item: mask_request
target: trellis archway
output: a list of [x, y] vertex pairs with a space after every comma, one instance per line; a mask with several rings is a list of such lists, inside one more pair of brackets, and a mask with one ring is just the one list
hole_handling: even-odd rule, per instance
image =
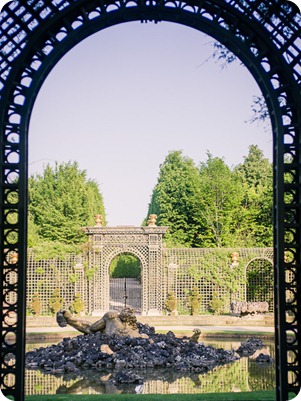
[[246, 267], [246, 301], [255, 302], [257, 301], [262, 302], [268, 302], [270, 311], [274, 311], [274, 305], [273, 284], [272, 286], [273, 278], [273, 262], [270, 258], [256, 257], [251, 260]]
[[142, 314], [147, 315], [161, 314], [162, 310], [162, 283], [163, 277], [162, 254], [162, 241], [164, 233], [167, 231], [167, 227], [158, 227], [154, 225], [145, 227], [119, 226], [121, 227], [104, 227], [95, 225], [94, 227], [86, 227], [85, 229], [89, 239], [90, 249], [89, 262], [89, 268], [95, 271], [93, 279], [89, 285], [93, 287], [94, 299], [92, 310], [94, 314], [100, 315], [109, 310], [109, 295], [110, 289], [109, 268], [112, 261], [115, 257], [123, 253], [129, 253], [136, 256], [140, 261], [142, 265], [141, 284], [142, 282]]
[[[119, 254], [112, 259], [109, 266], [109, 275], [110, 279], [109, 286], [109, 310], [120, 310], [123, 308], [127, 307], [132, 309], [136, 315], [142, 314], [142, 299], [144, 295], [142, 285], [142, 278], [143, 268], [144, 268], [140, 259], [135, 253], [130, 251], [131, 252], [124, 252]], [[114, 267], [114, 261], [117, 261]]]
[[[253, 75], [261, 89], [267, 103], [273, 129], [274, 151], [274, 218], [275, 292], [277, 401], [287, 400], [290, 392], [298, 393], [301, 381], [300, 374], [301, 286], [300, 281], [301, 257], [300, 250], [301, 202], [300, 198], [301, 162], [300, 142], [301, 138], [301, 106], [300, 83], [301, 76], [300, 35], [300, 14], [291, 2], [280, 0], [96, 0], [30, 0], [10, 2], [1, 14], [0, 94], [1, 148], [1, 192], [1, 308], [2, 312], [1, 332], [2, 359], [0, 380], [3, 393], [18, 401], [24, 401], [25, 312], [27, 197], [27, 168], [28, 126], [33, 105], [38, 92], [49, 72], [68, 50], [93, 33], [117, 24], [135, 20], [157, 22], [163, 20], [182, 24], [209, 34], [226, 46], [239, 57]], [[290, 294], [290, 304], [286, 300], [286, 293]], [[290, 280], [285, 280], [288, 271]]]

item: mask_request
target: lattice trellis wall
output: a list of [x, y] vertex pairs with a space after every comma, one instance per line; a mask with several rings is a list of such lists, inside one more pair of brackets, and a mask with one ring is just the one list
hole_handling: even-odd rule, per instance
[[[84, 277], [79, 276], [76, 267], [78, 264], [79, 258], [74, 255], [67, 255], [64, 260], [58, 259], [40, 260], [36, 261], [33, 253], [29, 252], [27, 267], [28, 271], [27, 290], [27, 305], [28, 313], [34, 313], [32, 304], [35, 297], [38, 297], [41, 307], [39, 314], [44, 315], [49, 315], [53, 313], [51, 306], [51, 298], [61, 299], [61, 307], [69, 307], [74, 300], [74, 297], [76, 293], [86, 294], [85, 288], [86, 283]], [[85, 297], [83, 301], [88, 301]]]
[[271, 260], [263, 258], [261, 259], [255, 258], [249, 262], [246, 268], [246, 300], [251, 302], [258, 301], [262, 302], [267, 301], [272, 312], [274, 302], [273, 279], [273, 270], [271, 264]]
[[[231, 299], [246, 300], [247, 294], [246, 269], [260, 269], [261, 265], [270, 265], [266, 275], [261, 274], [255, 279], [259, 294], [262, 287], [262, 280], [269, 281], [269, 288], [272, 288], [273, 252], [271, 248], [235, 249], [205, 249], [171, 248], [160, 251], [160, 263], [147, 265], [147, 258], [142, 258], [143, 253], [141, 252], [142, 279], [141, 294], [145, 307], [140, 309], [146, 314], [152, 314], [154, 304], [156, 308], [156, 313], [163, 313], [167, 293], [174, 291], [178, 302], [178, 312], [184, 314], [189, 314], [191, 310], [188, 301], [189, 292], [196, 286], [202, 298], [199, 313], [210, 311], [210, 304], [215, 291], [219, 299], [224, 300], [223, 312], [229, 313], [229, 304]], [[27, 298], [28, 312], [32, 313], [31, 307], [34, 295], [38, 294], [41, 305], [40, 314], [48, 316], [51, 312], [50, 303], [55, 290], [59, 289], [59, 295], [63, 300], [62, 307], [69, 307], [74, 300], [75, 294], [80, 294], [85, 306], [84, 311], [88, 313], [98, 315], [105, 311], [109, 310], [109, 265], [115, 256], [124, 252], [130, 252], [139, 258], [139, 252], [132, 246], [120, 247], [120, 235], [112, 247], [112, 237], [105, 247], [105, 240], [102, 246], [108, 249], [102, 253], [104, 265], [101, 265], [101, 253], [99, 248], [98, 237], [95, 249], [88, 255], [66, 255], [65, 259], [35, 260], [33, 252], [28, 255], [28, 281]], [[231, 256], [234, 252], [238, 252], [238, 262], [234, 265]], [[99, 308], [100, 300], [108, 308], [103, 310]], [[108, 283], [108, 292], [103, 285], [104, 280]], [[255, 299], [263, 302], [267, 298]], [[148, 240], [143, 246], [148, 247]], [[141, 242], [137, 247], [142, 247]], [[157, 270], [156, 275], [152, 273]], [[147, 303], [151, 298], [152, 302]]]
[[[252, 260], [254, 265], [259, 267], [263, 260], [269, 263], [270, 268], [268, 272], [270, 289], [273, 287], [273, 250], [269, 248], [229, 249], [164, 249], [164, 262], [166, 278], [165, 296], [171, 291], [175, 293], [178, 305], [178, 311], [185, 314], [190, 313], [191, 309], [189, 302], [189, 295], [194, 287], [198, 289], [201, 299], [199, 312], [207, 312], [212, 310], [212, 299], [216, 298], [222, 302], [221, 312], [229, 313], [231, 300], [245, 301], [247, 284], [246, 275], [246, 268]], [[237, 259], [232, 260], [232, 255], [237, 252]], [[259, 279], [257, 282], [258, 290], [262, 286]], [[271, 312], [273, 309], [273, 302], [270, 302]], [[258, 301], [266, 300], [269, 301], [268, 299], [258, 299]]]

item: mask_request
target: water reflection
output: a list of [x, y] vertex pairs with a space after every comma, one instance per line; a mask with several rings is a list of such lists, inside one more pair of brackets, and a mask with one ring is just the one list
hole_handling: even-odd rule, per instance
[[[140, 370], [136, 372], [142, 379], [143, 383], [139, 384], [115, 384], [110, 381], [111, 373], [107, 372], [89, 371], [83, 372], [79, 375], [70, 374], [58, 377], [58, 376], [43, 373], [39, 371], [27, 370], [25, 378], [26, 395], [53, 394], [122, 394], [129, 393], [152, 394], [165, 394], [182, 393], [191, 394], [195, 393], [234, 392], [266, 390], [271, 390], [275, 389], [275, 364], [264, 366], [256, 363], [255, 359], [259, 352], [270, 354], [274, 359], [274, 346], [272, 342], [265, 341], [266, 347], [250, 358], [243, 358], [233, 363], [218, 367], [211, 371], [205, 374], [193, 374], [175, 372], [168, 369], [154, 369]], [[237, 349], [241, 343], [237, 341], [211, 341], [205, 340], [205, 345], [211, 345], [217, 348], [232, 349]], [[32, 344], [28, 345], [28, 350], [48, 345], [47, 344]]]

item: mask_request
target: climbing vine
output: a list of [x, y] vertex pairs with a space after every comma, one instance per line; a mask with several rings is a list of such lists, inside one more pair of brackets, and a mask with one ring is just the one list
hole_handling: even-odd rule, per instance
[[192, 265], [187, 268], [187, 274], [193, 278], [197, 283], [201, 280], [205, 283], [214, 283], [218, 287], [224, 287], [230, 291], [234, 292], [238, 290], [240, 286], [246, 282], [244, 273], [245, 265], [242, 260], [232, 264], [231, 255], [228, 250], [216, 249], [214, 253], [208, 252], [200, 256], [197, 264]]

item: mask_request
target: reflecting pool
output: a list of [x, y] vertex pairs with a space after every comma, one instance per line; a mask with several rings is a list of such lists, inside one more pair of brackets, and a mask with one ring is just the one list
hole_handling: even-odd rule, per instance
[[[110, 372], [88, 371], [82, 372], [81, 375], [70, 374], [62, 376], [57, 376], [43, 373], [37, 370], [26, 370], [25, 385], [27, 395], [52, 394], [123, 394], [127, 393], [148, 394], [161, 394], [184, 393], [189, 394], [204, 393], [258, 391], [262, 390], [275, 390], [275, 364], [264, 365], [258, 364], [255, 360], [259, 353], [265, 353], [275, 357], [274, 343], [270, 340], [264, 340], [265, 347], [249, 358], [243, 358], [227, 365], [220, 366], [205, 374], [192, 374], [175, 372], [171, 369], [149, 369], [136, 371], [143, 380], [143, 384], [114, 384], [110, 382]], [[211, 345], [216, 348], [237, 349], [242, 341], [216, 340], [203, 339], [204, 345]], [[46, 346], [51, 344], [36, 344], [27, 344], [27, 350]]]

